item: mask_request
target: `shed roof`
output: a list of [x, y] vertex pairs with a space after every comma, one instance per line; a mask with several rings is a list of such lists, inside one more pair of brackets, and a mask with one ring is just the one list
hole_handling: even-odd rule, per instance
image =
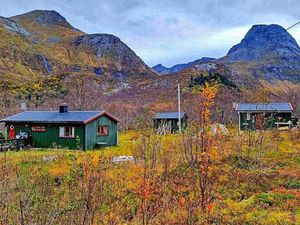
[[38, 123], [67, 123], [86, 124], [96, 119], [101, 116], [105, 115], [118, 122], [119, 121], [115, 117], [108, 113], [102, 110], [100, 111], [71, 111], [63, 113], [61, 113], [53, 111], [26, 111], [6, 118], [1, 120], [0, 122], [17, 122]]
[[[178, 119], [179, 113], [177, 112], [159, 112], [161, 113], [156, 113], [154, 117], [152, 118], [157, 119]], [[184, 112], [180, 112], [181, 119], [182, 118], [187, 114]]]
[[288, 112], [292, 112], [293, 110], [293, 109], [292, 105], [288, 102], [284, 102], [282, 103], [238, 103], [236, 107], [236, 111], [271, 111]]

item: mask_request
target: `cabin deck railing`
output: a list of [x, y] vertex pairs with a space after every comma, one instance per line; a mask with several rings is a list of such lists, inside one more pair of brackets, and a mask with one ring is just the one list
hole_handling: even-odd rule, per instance
[[17, 150], [23, 149], [24, 147], [24, 140], [22, 139], [0, 139], [0, 151]]

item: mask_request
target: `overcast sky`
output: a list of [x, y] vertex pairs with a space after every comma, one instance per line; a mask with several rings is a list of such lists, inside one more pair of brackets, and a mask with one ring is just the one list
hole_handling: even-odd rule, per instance
[[[87, 33], [109, 33], [118, 36], [144, 60], [150, 66], [160, 63], [167, 66], [190, 61], [203, 57], [220, 57], [225, 55], [230, 48], [241, 40], [253, 24], [278, 24], [286, 28], [300, 20], [300, 0], [294, 0], [172, 0], [1, 0], [0, 15], [7, 17], [38, 9], [56, 10], [61, 14], [75, 27]], [[300, 25], [289, 31], [300, 44]]]

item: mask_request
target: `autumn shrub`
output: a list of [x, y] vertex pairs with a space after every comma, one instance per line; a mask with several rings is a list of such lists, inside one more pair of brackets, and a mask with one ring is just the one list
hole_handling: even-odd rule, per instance
[[279, 190], [279, 191], [270, 192], [268, 193], [264, 193], [256, 195], [255, 200], [256, 204], [261, 204], [261, 206], [265, 208], [268, 207], [275, 207], [283, 209], [289, 209], [293, 208], [293, 204], [297, 203], [299, 201], [299, 197], [293, 194], [283, 190], [284, 191]]
[[294, 144], [300, 144], [300, 129], [293, 129], [289, 131], [288, 134], [289, 140]]

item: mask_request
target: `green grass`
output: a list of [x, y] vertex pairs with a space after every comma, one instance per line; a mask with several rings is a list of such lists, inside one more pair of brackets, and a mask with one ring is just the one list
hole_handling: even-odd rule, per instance
[[[71, 161], [75, 159], [78, 161], [84, 160], [85, 158], [90, 157], [93, 162], [96, 163], [99, 161], [100, 156], [110, 160], [115, 156], [126, 155], [131, 155], [131, 147], [134, 142], [134, 139], [139, 135], [135, 132], [129, 132], [125, 133], [121, 133], [119, 137], [119, 146], [108, 147], [100, 149], [90, 150], [86, 151], [78, 150], [54, 149], [36, 149], [20, 151], [10, 151], [6, 153], [7, 160], [10, 164], [15, 166], [21, 169], [32, 169], [46, 167], [48, 168], [50, 173], [54, 175], [61, 175], [65, 174], [70, 171], [71, 165]], [[51, 161], [42, 161], [43, 156], [49, 157], [50, 156], [56, 156], [58, 159]], [[4, 153], [0, 153], [0, 157], [5, 154]]]

